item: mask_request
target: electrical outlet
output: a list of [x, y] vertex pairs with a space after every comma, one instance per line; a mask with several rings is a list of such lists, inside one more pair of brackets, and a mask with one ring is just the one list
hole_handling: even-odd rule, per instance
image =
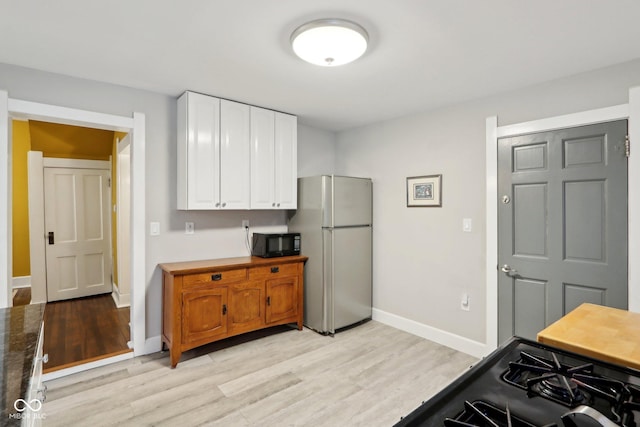
[[462, 295], [461, 304], [460, 308], [465, 311], [470, 311], [470, 298], [468, 294], [466, 293]]
[[195, 226], [194, 227], [194, 222], [186, 222], [185, 225], [185, 234], [194, 234]]
[[249, 226], [249, 220], [242, 220], [242, 228], [245, 229], [249, 228], [250, 224]]

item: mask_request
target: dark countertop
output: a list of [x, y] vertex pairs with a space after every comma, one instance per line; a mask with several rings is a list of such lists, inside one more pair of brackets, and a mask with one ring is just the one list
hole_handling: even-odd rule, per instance
[[15, 417], [16, 411], [13, 405], [17, 399], [26, 398], [35, 359], [39, 334], [43, 319], [45, 304], [33, 304], [29, 305], [0, 309], [0, 405], [2, 412], [0, 416], [0, 425], [5, 426], [21, 425], [21, 420]]

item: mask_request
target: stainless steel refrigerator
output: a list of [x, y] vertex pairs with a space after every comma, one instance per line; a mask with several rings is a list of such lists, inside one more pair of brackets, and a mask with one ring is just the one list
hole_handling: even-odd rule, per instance
[[309, 257], [305, 266], [304, 279], [304, 325], [322, 334], [333, 334], [339, 329], [372, 318], [372, 179], [328, 175], [298, 178], [298, 209], [290, 215], [288, 231], [301, 233], [301, 253]]

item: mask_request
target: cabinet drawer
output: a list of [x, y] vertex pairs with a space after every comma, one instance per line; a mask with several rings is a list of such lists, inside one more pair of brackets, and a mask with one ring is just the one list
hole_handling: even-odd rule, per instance
[[183, 287], [191, 287], [209, 283], [222, 285], [246, 280], [247, 276], [247, 269], [239, 269], [237, 270], [213, 271], [205, 273], [186, 275], [183, 278]]
[[279, 264], [268, 266], [251, 268], [249, 271], [249, 275], [250, 279], [256, 279], [275, 278], [283, 276], [289, 276], [298, 274], [298, 263], [288, 263], [286, 264]]

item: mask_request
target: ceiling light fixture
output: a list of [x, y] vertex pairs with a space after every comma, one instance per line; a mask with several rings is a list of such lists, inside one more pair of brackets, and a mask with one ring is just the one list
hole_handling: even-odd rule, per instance
[[302, 59], [313, 64], [323, 66], [336, 66], [349, 63], [360, 57], [367, 50], [368, 35], [365, 29], [359, 25], [351, 21], [340, 19], [319, 19], [302, 25], [293, 32], [290, 39], [294, 52]]

